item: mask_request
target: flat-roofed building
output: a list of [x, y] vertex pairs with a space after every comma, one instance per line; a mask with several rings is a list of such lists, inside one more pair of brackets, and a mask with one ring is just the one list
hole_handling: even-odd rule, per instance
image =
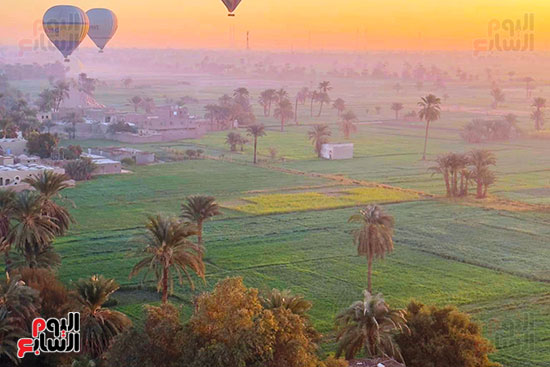
[[329, 143], [327, 144], [323, 144], [321, 150], [321, 156], [326, 159], [333, 160], [352, 159], [354, 152], [354, 143], [347, 143], [339, 144]]
[[16, 191], [21, 191], [30, 188], [30, 186], [22, 181], [27, 178], [37, 176], [46, 171], [52, 171], [57, 173], [64, 174], [65, 170], [59, 167], [53, 167], [37, 164], [9, 164], [7, 165], [0, 165], [0, 189], [12, 189]]
[[27, 140], [20, 138], [2, 138], [0, 141], [0, 149], [4, 155], [13, 155], [17, 156], [23, 154], [26, 150]]
[[81, 157], [90, 159], [97, 167], [92, 174], [95, 176], [99, 175], [116, 174], [120, 174], [122, 171], [122, 165], [120, 161], [112, 160], [103, 156], [86, 153], [82, 153]]

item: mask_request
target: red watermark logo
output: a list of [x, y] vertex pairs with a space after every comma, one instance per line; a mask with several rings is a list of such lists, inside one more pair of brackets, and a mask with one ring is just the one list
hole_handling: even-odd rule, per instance
[[42, 318], [37, 318], [33, 320], [32, 327], [32, 338], [23, 338], [19, 339], [17, 345], [18, 349], [17, 354], [18, 358], [22, 359], [27, 353], [33, 353], [36, 355], [43, 353], [76, 353], [80, 352], [80, 314], [77, 312], [70, 312], [67, 318], [58, 319], [56, 318], [50, 318], [46, 320]]

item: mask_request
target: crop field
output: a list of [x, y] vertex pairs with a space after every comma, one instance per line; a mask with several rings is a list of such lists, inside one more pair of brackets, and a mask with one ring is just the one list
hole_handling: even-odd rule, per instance
[[[180, 205], [186, 196], [197, 193], [214, 195], [222, 202], [258, 201], [248, 212], [224, 207], [223, 215], [205, 225], [205, 237], [207, 272], [206, 283], [197, 282], [198, 289], [193, 293], [187, 285], [177, 286], [172, 301], [182, 306], [184, 317], [191, 315], [193, 294], [210, 289], [219, 280], [229, 276], [243, 276], [247, 285], [266, 290], [274, 287], [287, 288], [304, 295], [315, 304], [310, 316], [324, 336], [324, 348], [331, 350], [334, 315], [342, 308], [361, 297], [366, 275], [365, 259], [357, 256], [351, 238], [352, 225], [346, 221], [366, 201], [391, 202], [384, 207], [396, 218], [395, 252], [375, 265], [373, 281], [376, 291], [383, 293], [393, 307], [404, 307], [411, 298], [431, 304], [456, 304], [485, 325], [486, 334], [500, 349], [493, 358], [507, 366], [547, 366], [548, 349], [544, 347], [550, 318], [550, 274], [548, 270], [550, 214], [502, 212], [430, 200], [418, 200], [418, 195], [391, 189], [340, 186], [329, 180], [228, 161], [194, 160], [145, 167], [134, 167], [132, 173], [115, 176], [103, 176], [66, 191], [66, 199], [76, 206], [72, 210], [78, 222], [68, 236], [59, 239], [55, 245], [63, 257], [60, 275], [67, 282], [96, 273], [115, 278], [123, 287], [116, 295], [118, 309], [128, 313], [139, 326], [143, 316], [142, 304], [159, 302], [151, 279], [142, 286], [142, 277], [127, 278], [142, 246], [143, 224], [147, 215], [161, 212], [178, 215]], [[314, 203], [343, 198], [348, 198], [343, 208], [315, 207]], [[507, 307], [508, 313], [499, 312], [499, 307]]]
[[285, 194], [269, 194], [241, 198], [249, 204], [232, 207], [236, 210], [251, 214], [269, 214], [334, 208], [350, 206], [357, 206], [362, 204], [375, 203], [379, 204], [383, 203], [407, 201], [419, 199], [419, 195], [414, 193], [384, 188], [354, 188], [341, 191], [334, 191], [322, 193], [318, 192], [308, 192]]
[[[128, 314], [139, 327], [143, 321], [143, 303], [159, 303], [152, 279], [142, 282], [142, 277], [127, 278], [133, 265], [138, 261], [147, 216], [159, 213], [178, 215], [185, 197], [196, 194], [215, 195], [224, 214], [205, 224], [204, 233], [207, 275], [205, 284], [197, 280], [195, 292], [187, 284], [177, 285], [171, 301], [181, 306], [183, 317], [191, 315], [193, 296], [208, 290], [225, 277], [242, 276], [247, 285], [264, 290], [276, 287], [302, 294], [315, 304], [310, 314], [315, 325], [324, 335], [322, 350], [330, 353], [334, 347], [333, 320], [338, 311], [361, 297], [366, 283], [366, 259], [357, 256], [351, 234], [356, 225], [348, 223], [348, 219], [367, 203], [380, 203], [395, 219], [395, 252], [374, 264], [373, 285], [393, 307], [404, 307], [412, 299], [435, 305], [454, 304], [483, 324], [484, 333], [499, 349], [491, 358], [507, 367], [550, 367], [550, 197], [549, 140], [520, 138], [507, 142], [468, 145], [460, 137], [461, 128], [475, 118], [497, 117], [512, 110], [518, 115], [518, 126], [528, 134], [533, 130], [529, 104], [522, 84], [510, 82], [504, 90], [508, 98], [498, 110], [490, 109], [491, 98], [485, 82], [447, 85], [448, 100], [443, 105], [442, 118], [431, 125], [427, 161], [420, 160], [424, 141], [424, 124], [419, 121], [396, 121], [390, 102], [403, 102], [402, 115], [417, 108], [418, 99], [432, 87], [418, 90], [413, 83], [403, 82], [399, 96], [387, 81], [332, 79], [332, 98], [342, 97], [358, 116], [358, 130], [348, 141], [354, 143], [354, 160], [330, 161], [318, 159], [306, 134], [314, 123], [328, 123], [332, 131], [331, 142], [347, 142], [340, 132], [335, 110], [327, 105], [319, 117], [317, 107], [311, 117], [308, 104], [300, 105], [298, 123], [290, 120], [282, 133], [278, 119], [265, 116], [256, 99], [261, 89], [285, 87], [292, 98], [303, 83], [277, 80], [255, 80], [221, 77], [215, 80], [181, 75], [136, 80], [130, 88], [123, 88], [118, 80], [109, 80], [95, 92], [98, 101], [123, 110], [132, 110], [127, 100], [136, 95], [153, 97], [157, 103], [190, 95], [201, 101], [187, 106], [192, 114], [203, 115], [203, 106], [242, 85], [249, 88], [257, 120], [267, 126], [267, 135], [258, 139], [259, 166], [252, 165], [253, 146], [246, 144], [243, 151], [231, 152], [225, 141], [227, 132], [212, 132], [199, 139], [131, 146], [156, 153], [162, 164], [130, 168], [131, 174], [97, 177], [62, 193], [77, 221], [68, 235], [54, 243], [64, 260], [58, 274], [67, 283], [96, 273], [115, 278], [122, 287], [115, 295], [117, 308]], [[445, 189], [442, 178], [428, 171], [438, 153], [463, 152], [481, 148], [492, 150], [497, 157], [497, 182], [490, 190], [491, 199], [483, 201], [442, 199]], [[172, 162], [174, 152], [202, 148], [207, 159]], [[13, 84], [27, 93], [35, 94], [48, 83], [21, 81]], [[98, 140], [77, 141], [83, 148], [122, 144]], [[544, 84], [536, 89], [537, 96], [550, 91]], [[500, 200], [506, 204], [496, 207], [488, 203]], [[270, 150], [277, 150], [276, 158], [271, 157]]]

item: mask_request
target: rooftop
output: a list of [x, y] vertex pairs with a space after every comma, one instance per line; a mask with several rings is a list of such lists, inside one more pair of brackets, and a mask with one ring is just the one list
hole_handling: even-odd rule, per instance
[[39, 171], [46, 170], [52, 170], [56, 169], [54, 167], [37, 164], [15, 164], [13, 165], [0, 165], [0, 171], [30, 171], [41, 170]]

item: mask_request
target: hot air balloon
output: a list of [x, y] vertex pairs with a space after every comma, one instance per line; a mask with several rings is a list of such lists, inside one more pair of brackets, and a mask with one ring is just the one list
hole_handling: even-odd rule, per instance
[[86, 13], [90, 22], [90, 27], [88, 33], [88, 35], [100, 50], [99, 51], [101, 54], [106, 45], [114, 35], [118, 27], [118, 21], [116, 16], [110, 9], [96, 8], [87, 11]]
[[50, 40], [63, 55], [67, 63], [69, 61], [68, 57], [80, 44], [86, 36], [89, 28], [89, 21], [86, 13], [77, 7], [65, 5], [55, 6], [47, 10], [43, 18], [43, 27], [46, 34]]
[[241, 2], [241, 0], [222, 0], [222, 1], [225, 5], [227, 8], [229, 12], [228, 16], [235, 16], [233, 13]]

